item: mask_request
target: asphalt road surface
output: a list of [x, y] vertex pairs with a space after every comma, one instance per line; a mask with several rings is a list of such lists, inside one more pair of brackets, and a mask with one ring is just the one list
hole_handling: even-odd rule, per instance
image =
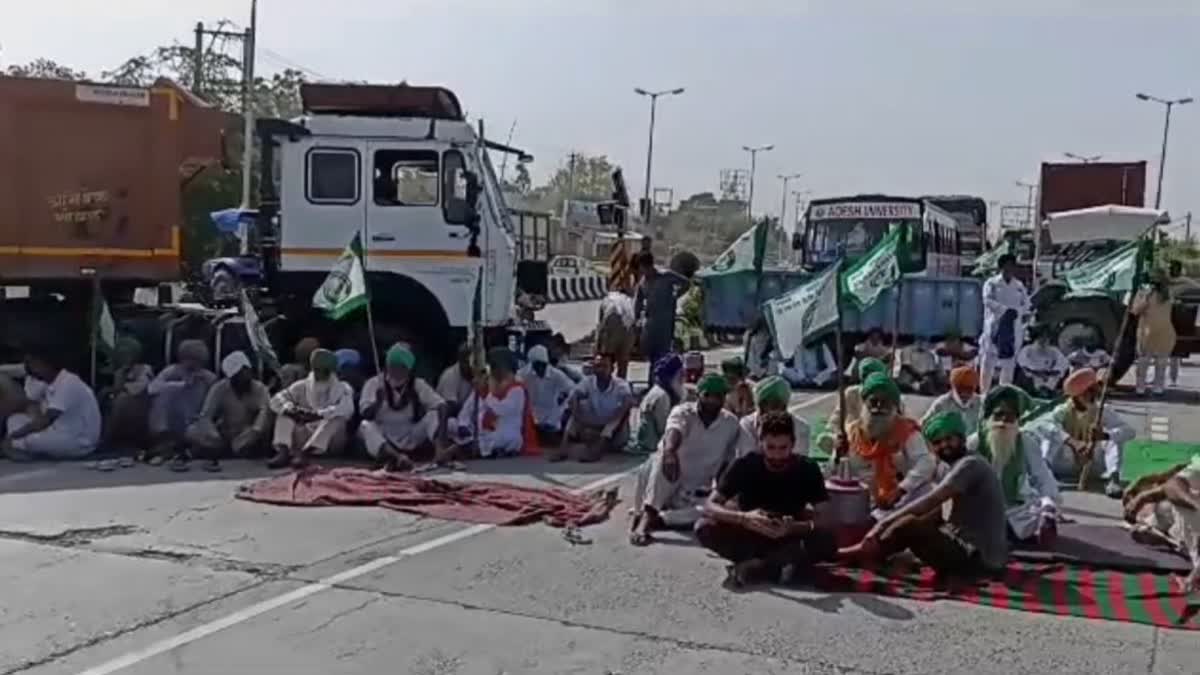
[[[228, 462], [224, 474], [180, 473], [142, 466], [101, 474], [78, 464], [20, 466], [0, 461], [0, 674], [115, 673], [143, 675], [241, 673], [411, 673], [417, 675], [795, 673], [1197, 673], [1200, 641], [1194, 633], [993, 609], [947, 601], [928, 603], [873, 596], [779, 589], [733, 595], [720, 587], [724, 565], [679, 534], [643, 550], [628, 546], [624, 505], [610, 521], [584, 530], [593, 543], [573, 546], [559, 532], [543, 525], [501, 529], [422, 519], [374, 508], [280, 508], [234, 500], [237, 485], [268, 473], [257, 463]], [[547, 464], [531, 459], [472, 463], [469, 474], [524, 484], [588, 488], [616, 484], [629, 496], [631, 460], [616, 457], [599, 465]], [[1200, 438], [1200, 417], [1193, 402], [1200, 394], [1200, 368], [1189, 368], [1172, 400], [1150, 404], [1122, 400], [1116, 405], [1143, 435], [1164, 433], [1174, 440]], [[792, 407], [811, 418], [829, 414], [834, 398], [829, 393], [796, 394]], [[1117, 515], [1116, 503], [1099, 496], [1071, 494], [1068, 505], [1079, 513]], [[929, 400], [911, 396], [905, 400], [911, 414], [920, 414]]]

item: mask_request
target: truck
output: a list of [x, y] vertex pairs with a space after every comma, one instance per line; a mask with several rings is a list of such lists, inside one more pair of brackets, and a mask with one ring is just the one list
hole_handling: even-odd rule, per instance
[[[246, 256], [262, 274], [245, 288], [277, 348], [310, 334], [331, 345], [355, 347], [365, 353], [403, 339], [419, 354], [424, 376], [450, 361], [475, 325], [489, 344], [544, 339], [547, 331], [520, 303], [546, 291], [546, 245], [521, 246], [488, 152], [526, 153], [485, 139], [482, 126], [468, 122], [456, 94], [442, 87], [307, 83], [301, 90], [304, 114], [293, 120], [261, 119], [256, 124], [259, 205], [250, 211]], [[0, 254], [8, 252], [3, 283], [29, 285], [31, 298], [65, 294], [69, 299], [55, 312], [85, 323], [91, 294], [98, 285], [121, 327], [145, 333], [148, 310], [125, 305], [126, 289], [180, 279], [181, 179], [218, 165], [224, 154], [224, 131], [238, 122], [175, 85], [141, 89], [0, 78], [0, 129], [23, 149], [0, 169], [0, 215], [18, 226], [0, 234]], [[224, 339], [218, 328], [239, 313], [204, 291], [191, 306], [159, 308], [150, 343], [163, 345], [161, 361], [181, 337], [207, 337], [218, 362], [226, 348], [242, 348], [246, 340]], [[339, 256], [356, 236], [361, 241], [374, 325], [374, 342], [363, 314], [334, 322], [312, 307], [313, 299]]]

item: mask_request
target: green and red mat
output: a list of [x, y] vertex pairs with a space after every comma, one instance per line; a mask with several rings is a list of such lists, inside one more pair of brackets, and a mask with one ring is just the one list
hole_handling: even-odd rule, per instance
[[1175, 588], [1169, 575], [1144, 572], [1129, 572], [1095, 569], [1070, 565], [1011, 562], [998, 577], [969, 582], [937, 580], [929, 567], [916, 567], [914, 563], [899, 561], [882, 568], [818, 567], [809, 584], [822, 591], [870, 593], [926, 601], [946, 599], [993, 607], [1048, 614], [1144, 624], [1167, 628], [1200, 630], [1200, 605], [1189, 606], [1183, 593]]

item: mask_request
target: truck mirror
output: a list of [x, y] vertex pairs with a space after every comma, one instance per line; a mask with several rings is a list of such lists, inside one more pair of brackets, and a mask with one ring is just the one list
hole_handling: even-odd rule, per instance
[[804, 248], [804, 238], [802, 233], [798, 232], [793, 232], [791, 240], [791, 248], [795, 251], [802, 251]]

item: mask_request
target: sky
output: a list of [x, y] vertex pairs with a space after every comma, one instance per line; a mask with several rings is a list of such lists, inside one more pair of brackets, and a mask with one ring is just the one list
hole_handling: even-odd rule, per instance
[[[779, 213], [782, 174], [803, 173], [789, 186], [822, 197], [868, 192], [974, 194], [999, 205], [1024, 204], [1027, 193], [1015, 181], [1036, 181], [1040, 161], [1064, 159], [1062, 152], [1150, 162], [1146, 201], [1153, 203], [1165, 109], [1134, 98], [1137, 91], [1165, 98], [1200, 97], [1200, 1], [1147, 0], [1135, 3], [1108, 0], [843, 1], [579, 0], [259, 0], [259, 72], [300, 64], [317, 78], [448, 85], [474, 118], [483, 118], [490, 135], [504, 139], [515, 124], [512, 143], [536, 156], [531, 168], [535, 182], [550, 174], [571, 151], [605, 154], [624, 168], [633, 198], [640, 197], [644, 183], [649, 104], [632, 89], [686, 88], [684, 94], [659, 101], [652, 178], [654, 187], [672, 188], [675, 198], [717, 189], [720, 169], [750, 167], [745, 145], [773, 144], [775, 149], [758, 155], [754, 211]], [[166, 2], [159, 0], [6, 0], [0, 27], [0, 67], [45, 56], [93, 75], [158, 45], [190, 41], [193, 25], [225, 18], [248, 24], [249, 0]], [[1177, 217], [1192, 209], [1200, 220], [1200, 109], [1200, 103], [1174, 109], [1163, 191], [1163, 205]]]

